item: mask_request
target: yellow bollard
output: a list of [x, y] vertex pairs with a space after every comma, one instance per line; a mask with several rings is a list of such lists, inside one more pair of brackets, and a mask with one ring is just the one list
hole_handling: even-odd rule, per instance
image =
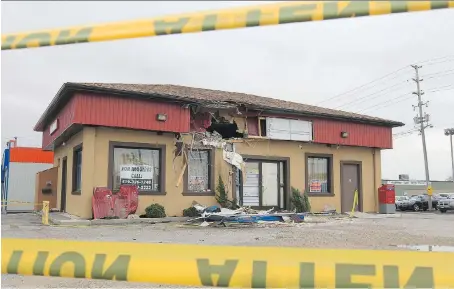
[[42, 218], [42, 223], [45, 225], [49, 225], [49, 201], [43, 201]]
[[352, 210], [350, 214], [350, 218], [352, 218], [355, 212], [355, 209], [358, 204], [358, 190], [355, 190], [354, 194], [354, 198]]

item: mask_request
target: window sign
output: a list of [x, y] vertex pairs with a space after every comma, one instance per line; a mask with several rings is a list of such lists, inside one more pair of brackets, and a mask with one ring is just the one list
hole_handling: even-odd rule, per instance
[[322, 192], [322, 186], [320, 180], [311, 180], [310, 183], [310, 192], [313, 193], [318, 192], [316, 193]]
[[152, 190], [153, 186], [153, 167], [146, 165], [122, 165], [120, 168], [120, 185], [136, 185], [139, 190]]
[[113, 181], [113, 190], [118, 190], [121, 185], [137, 185], [139, 191], [158, 191], [161, 189], [160, 178], [161, 173], [160, 162], [160, 150], [158, 149], [118, 147], [114, 147], [114, 164], [112, 173]]

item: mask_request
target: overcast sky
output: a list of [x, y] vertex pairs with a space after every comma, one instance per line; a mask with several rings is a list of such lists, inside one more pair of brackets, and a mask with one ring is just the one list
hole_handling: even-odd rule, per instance
[[[367, 83], [408, 65], [440, 57], [451, 56], [440, 60], [424, 62], [421, 71], [422, 77], [427, 76], [421, 87], [426, 91], [425, 100], [430, 100], [429, 107], [424, 109], [430, 114], [434, 127], [426, 131], [431, 180], [445, 180], [451, 173], [449, 139], [443, 133], [443, 128], [454, 127], [454, 90], [438, 90], [454, 83], [454, 40], [448, 27], [454, 27], [454, 9], [296, 24], [235, 30], [116, 41], [21, 50], [2, 51], [1, 121], [2, 147], [8, 138], [18, 136], [21, 146], [41, 146], [41, 134], [33, 132], [33, 127], [63, 82], [165, 83], [242, 92], [369, 114], [404, 122], [407, 127], [395, 129], [394, 134], [413, 129], [414, 112], [411, 105], [416, 103], [416, 96], [411, 97], [409, 93], [415, 89], [414, 83], [406, 80], [414, 76], [414, 70], [408, 68], [356, 91], [327, 101], [323, 101]], [[86, 2], [1, 2], [2, 33], [15, 32], [149, 17], [245, 5], [259, 4], [255, 2]], [[424, 168], [421, 139], [417, 132], [394, 139], [394, 149], [382, 152], [382, 178], [397, 178], [398, 174], [407, 173], [413, 179], [424, 179]]]

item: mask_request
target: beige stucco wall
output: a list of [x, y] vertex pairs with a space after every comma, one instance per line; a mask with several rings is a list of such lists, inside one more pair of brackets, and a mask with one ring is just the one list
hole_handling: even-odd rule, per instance
[[[81, 199], [80, 196], [71, 194], [72, 186], [72, 175], [73, 153], [73, 148], [78, 145], [82, 143], [83, 139], [83, 132], [79, 132], [79, 133], [73, 136], [70, 140], [66, 142], [64, 146], [61, 146], [55, 149], [54, 154], [54, 166], [58, 166], [58, 170], [57, 201], [57, 206], [60, 210], [61, 200], [62, 178], [62, 168], [63, 158], [67, 156], [67, 173], [66, 180], [67, 178], [66, 187], [66, 209], [68, 209], [68, 205], [76, 203], [82, 200]], [[82, 181], [82, 187], [86, 183], [83, 179]], [[76, 210], [73, 214], [80, 213]]]
[[[250, 155], [260, 155], [269, 156], [290, 157], [290, 185], [304, 191], [305, 185], [305, 153], [333, 154], [333, 176], [334, 196], [320, 197], [311, 197], [310, 200], [313, 211], [322, 211], [326, 205], [333, 207], [340, 211], [341, 202], [340, 193], [341, 189], [340, 178], [340, 161], [358, 161], [362, 162], [363, 211], [369, 212], [376, 211], [375, 198], [376, 194], [376, 190], [374, 186], [373, 153], [373, 149], [368, 148], [350, 147], [328, 147], [324, 145], [302, 143], [286, 141], [270, 141], [255, 141], [250, 145], [242, 143], [237, 145], [237, 152], [241, 154]], [[375, 156], [376, 159], [375, 178], [378, 185], [380, 181], [380, 153], [378, 149]]]
[[[108, 178], [109, 141], [126, 142], [166, 145], [166, 185], [166, 196], [139, 196], [139, 203], [138, 214], [144, 213], [144, 208], [152, 203], [160, 203], [165, 207], [168, 216], [180, 216], [183, 209], [189, 207], [194, 200], [206, 205], [216, 204], [214, 197], [210, 196], [183, 196], [183, 183], [177, 188], [176, 184], [182, 168], [182, 157], [178, 157], [173, 164], [174, 139], [173, 134], [158, 135], [154, 132], [138, 131], [120, 129], [88, 127], [68, 141], [65, 147], [58, 148], [55, 152], [56, 161], [66, 155], [68, 157], [67, 212], [86, 218], [91, 218], [91, 199], [94, 186], [107, 186]], [[333, 154], [333, 167], [334, 197], [310, 197], [313, 211], [322, 211], [326, 205], [336, 208], [340, 212], [340, 161], [362, 161], [362, 170], [363, 210], [367, 212], [376, 211], [376, 188], [380, 185], [381, 175], [381, 167], [380, 151], [369, 148], [347, 147], [330, 147], [318, 144], [309, 144], [287, 141], [249, 140], [248, 143], [236, 143], [236, 150], [239, 154], [284, 157], [290, 157], [290, 185], [304, 191], [305, 183], [305, 152], [316, 153]], [[82, 178], [82, 195], [71, 195], [72, 148], [83, 141]], [[229, 175], [230, 166], [225, 163], [222, 158], [222, 151], [216, 149], [215, 172], [215, 180], [220, 173], [232, 193]], [[61, 168], [59, 174], [59, 193], [61, 184]]]

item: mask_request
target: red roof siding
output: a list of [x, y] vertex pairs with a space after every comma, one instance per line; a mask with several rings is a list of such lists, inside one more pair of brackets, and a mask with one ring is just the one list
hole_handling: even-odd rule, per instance
[[[74, 121], [75, 100], [73, 97], [63, 108], [58, 114], [56, 118], [50, 122], [46, 127], [43, 133], [42, 146], [43, 149], [47, 147], [50, 144], [68, 128]], [[55, 130], [51, 136], [50, 132], [50, 126], [56, 119], [58, 119], [58, 123], [56, 131]]]
[[[49, 125], [47, 125], [43, 133], [43, 149], [49, 145], [69, 127], [73, 124], [78, 124], [102, 126], [135, 129], [170, 132], [189, 132], [190, 119], [189, 109], [181, 107], [181, 105], [173, 103], [165, 103], [148, 100], [143, 100], [132, 98], [123, 98], [109, 95], [87, 94], [76, 93], [64, 107], [57, 116], [58, 122], [58, 128], [51, 136], [49, 130]], [[167, 114], [167, 121], [163, 122], [155, 120], [157, 114]]]
[[[124, 128], [171, 132], [190, 132], [190, 114], [188, 108], [183, 108], [180, 104], [150, 100], [142, 100], [134, 98], [125, 98], [112, 95], [87, 94], [76, 93], [60, 112], [57, 117], [59, 123], [56, 131], [50, 136], [48, 125], [43, 133], [43, 149], [50, 144], [73, 123], [81, 124]], [[372, 125], [325, 119], [310, 119], [306, 117], [289, 117], [295, 119], [313, 120], [314, 143], [370, 147], [388, 149], [392, 148], [392, 128]], [[161, 122], [156, 120], [156, 114], [167, 114], [167, 121]], [[342, 131], [349, 132], [349, 137], [344, 139], [340, 136]], [[282, 116], [265, 114], [261, 116], [288, 117]], [[252, 126], [250, 133], [254, 132]]]
[[[392, 128], [358, 123], [353, 123], [342, 121], [323, 119], [313, 119], [305, 117], [290, 117], [286, 115], [261, 114], [262, 117], [270, 117], [287, 118], [304, 120], [313, 122], [313, 135], [315, 143], [348, 145], [353, 146], [372, 147], [386, 149], [392, 149]], [[248, 124], [249, 135], [254, 136], [258, 135], [258, 118], [251, 114], [247, 118]], [[341, 138], [341, 131], [345, 131], [349, 133], [348, 138]]]
[[[385, 149], [392, 149], [392, 128], [365, 124], [344, 122], [324, 119], [314, 119], [313, 122], [314, 138], [314, 142], [319, 143], [333, 144], [368, 147], [373, 147]], [[348, 132], [348, 138], [343, 138], [340, 136], [342, 131]]]
[[[73, 122], [88, 125], [93, 125], [113, 127], [121, 127], [125, 128], [147, 130], [171, 132], [189, 132], [190, 120], [189, 108], [183, 108], [180, 104], [159, 102], [150, 100], [143, 100], [135, 98], [126, 98], [109, 95], [87, 94], [78, 93], [73, 96], [76, 102], [75, 118]], [[167, 114], [167, 121], [164, 122], [156, 120], [157, 114]]]

